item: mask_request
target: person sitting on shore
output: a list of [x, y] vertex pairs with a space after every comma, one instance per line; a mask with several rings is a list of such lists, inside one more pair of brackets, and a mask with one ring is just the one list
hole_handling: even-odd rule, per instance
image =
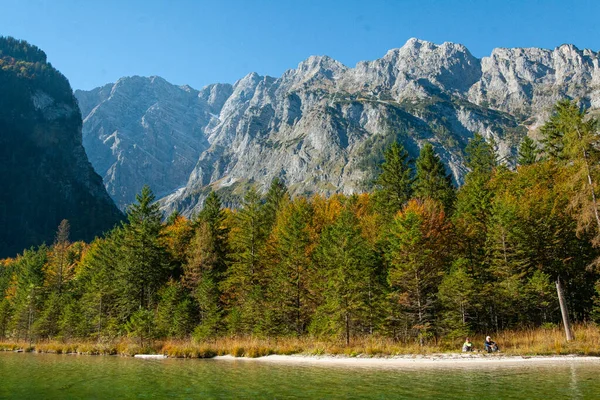
[[473, 345], [469, 338], [467, 337], [465, 340], [465, 341], [462, 348], [462, 352], [472, 352], [473, 350]]
[[493, 341], [492, 341], [490, 336], [487, 336], [484, 343], [485, 350], [489, 353], [495, 352], [498, 351], [498, 347], [496, 343]]

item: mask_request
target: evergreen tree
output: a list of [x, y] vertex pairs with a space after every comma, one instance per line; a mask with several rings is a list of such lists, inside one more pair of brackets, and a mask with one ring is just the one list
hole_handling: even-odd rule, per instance
[[228, 244], [228, 229], [225, 223], [225, 214], [219, 196], [212, 190], [205, 202], [196, 224], [206, 223], [213, 245], [212, 251], [214, 254], [215, 264], [210, 268], [218, 274], [220, 280], [225, 271], [227, 262]]
[[535, 143], [529, 136], [525, 136], [521, 142], [518, 151], [518, 158], [517, 163], [521, 166], [526, 166], [531, 165], [537, 162], [538, 156], [540, 152]]
[[540, 130], [543, 136], [544, 152], [550, 159], [559, 163], [563, 168], [564, 176], [561, 180], [564, 185], [564, 190], [568, 192], [571, 198], [570, 205], [578, 222], [578, 228], [580, 232], [586, 231], [595, 233], [593, 241], [596, 246], [600, 246], [600, 212], [598, 208], [598, 181], [600, 177], [600, 136], [598, 132], [598, 122], [594, 117], [586, 118], [585, 110], [580, 110], [577, 104], [568, 100], [564, 100], [557, 103], [553, 114]]
[[369, 315], [369, 284], [372, 280], [370, 275], [374, 272], [373, 251], [367, 247], [361, 234], [356, 217], [348, 210], [343, 210], [336, 220], [333, 225], [327, 226], [323, 232], [317, 251], [316, 256], [320, 271], [324, 302], [318, 309], [311, 325], [311, 332], [318, 334], [330, 334], [342, 336], [348, 346], [354, 332], [360, 332], [361, 326], [366, 320], [365, 316]]
[[283, 181], [276, 177], [272, 181], [265, 198], [265, 203], [263, 207], [263, 217], [266, 231], [269, 232], [275, 223], [277, 213], [281, 205], [284, 200], [289, 200], [289, 195], [286, 187]]
[[197, 228], [188, 253], [188, 261], [185, 266], [183, 280], [184, 284], [191, 292], [199, 307], [199, 320], [203, 336], [213, 336], [217, 334], [221, 327], [222, 305], [220, 299], [219, 283], [223, 280], [223, 271], [219, 270], [223, 262], [219, 254], [216, 242], [219, 239], [212, 234], [209, 223], [203, 222]]
[[157, 333], [154, 313], [150, 310], [141, 308], [134, 312], [125, 324], [125, 330], [130, 337], [139, 339], [140, 347], [144, 348], [144, 347], [150, 341], [156, 337]]
[[464, 259], [457, 259], [453, 264], [448, 274], [445, 274], [439, 286], [437, 296], [442, 308], [441, 319], [440, 323], [450, 338], [460, 338], [469, 335], [471, 329], [469, 324], [471, 317], [471, 313], [475, 310], [474, 297], [474, 293], [476, 289], [476, 282], [468, 272], [466, 266], [468, 262]]
[[189, 288], [199, 308], [200, 324], [195, 331], [194, 336], [198, 338], [208, 337], [217, 335], [222, 330], [223, 309], [220, 286], [225, 276], [228, 247], [227, 238], [228, 230], [225, 224], [225, 217], [218, 195], [213, 191], [208, 196], [201, 212], [195, 222], [195, 234], [188, 252], [188, 260], [185, 266], [184, 279], [185, 286]]
[[416, 161], [416, 174], [414, 184], [414, 193], [415, 197], [423, 199], [429, 198], [441, 202], [447, 211], [451, 208], [454, 200], [454, 189], [452, 182], [451, 175], [447, 174], [444, 165], [439, 157], [435, 152], [433, 147], [430, 143], [426, 143], [421, 150], [419, 156]]
[[159, 300], [155, 319], [157, 336], [163, 337], [180, 338], [188, 336], [193, 330], [195, 320], [194, 309], [191, 300], [181, 286], [180, 282], [176, 282], [171, 280], [159, 290]]
[[263, 312], [264, 284], [264, 275], [261, 262], [261, 255], [265, 243], [266, 235], [262, 209], [261, 199], [255, 189], [251, 188], [246, 194], [242, 207], [236, 215], [235, 228], [231, 233], [231, 260], [226, 277], [221, 286], [228, 301], [229, 313], [229, 327], [232, 332], [241, 333], [259, 333], [264, 329], [262, 316]]
[[397, 212], [411, 198], [412, 192], [412, 181], [413, 183], [411, 164], [408, 153], [400, 143], [395, 142], [384, 153], [385, 160], [380, 167], [382, 171], [377, 180], [378, 189], [377, 194], [379, 200], [380, 208], [390, 214]]
[[489, 174], [497, 165], [497, 158], [495, 153], [494, 144], [491, 142], [487, 142], [485, 138], [477, 132], [469, 141], [465, 149], [465, 156], [467, 168], [473, 173], [478, 174]]
[[44, 279], [43, 269], [46, 262], [48, 250], [46, 246], [41, 246], [37, 249], [33, 249], [25, 250], [22, 255], [18, 257], [14, 269], [14, 275], [15, 281], [12, 295], [9, 296], [12, 313], [12, 317], [8, 329], [12, 336], [18, 340], [22, 340], [27, 339], [31, 341], [34, 337], [33, 325], [38, 316], [43, 301], [42, 294], [42, 287]]
[[46, 280], [46, 285], [48, 286], [53, 290], [61, 294], [63, 290], [63, 285], [72, 278], [73, 272], [74, 260], [71, 259], [69, 252], [70, 243], [69, 240], [69, 235], [70, 227], [67, 220], [62, 220], [58, 228], [55, 241], [50, 251], [49, 258], [49, 262], [45, 268]]
[[432, 332], [437, 289], [443, 274], [447, 260], [446, 245], [448, 239], [449, 229], [444, 213], [436, 203], [429, 200], [422, 202], [411, 200], [394, 220], [392, 224], [386, 256], [390, 265], [389, 270], [388, 281], [391, 288], [392, 312], [397, 312], [404, 313], [408, 316], [409, 326], [416, 334], [422, 345]]
[[475, 134], [466, 147], [466, 159], [469, 172], [465, 178], [465, 184], [458, 190], [454, 219], [460, 240], [460, 251], [469, 261], [469, 269], [476, 277], [483, 273], [485, 257], [485, 242], [487, 237], [488, 221], [491, 211], [494, 192], [490, 186], [490, 182], [493, 176], [493, 171], [497, 164], [493, 146], [485, 141], [481, 135]]
[[273, 314], [273, 323], [278, 331], [285, 334], [294, 333], [299, 336], [304, 333], [308, 325], [313, 308], [310, 291], [311, 284], [314, 279], [314, 271], [311, 261], [311, 247], [312, 243], [309, 229], [312, 207], [303, 198], [294, 202], [287, 203], [280, 211], [272, 236], [272, 244], [275, 255], [269, 283], [269, 308]]
[[122, 316], [127, 320], [136, 309], [149, 309], [156, 303], [158, 288], [167, 281], [169, 269], [168, 257], [165, 249], [162, 244], [161, 232], [162, 228], [161, 222], [162, 216], [158, 204], [154, 202], [155, 198], [148, 186], [144, 186], [141, 193], [136, 196], [137, 202], [128, 208], [128, 223], [123, 226], [122, 247], [123, 254], [119, 264], [118, 277], [122, 292], [120, 297]]

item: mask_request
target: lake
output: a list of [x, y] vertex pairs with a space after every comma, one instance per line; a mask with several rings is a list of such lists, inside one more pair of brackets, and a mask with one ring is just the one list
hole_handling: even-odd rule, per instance
[[0, 353], [0, 398], [33, 398], [56, 399], [70, 398], [127, 399], [168, 398], [279, 398], [354, 398], [377, 399], [401, 398], [446, 399], [591, 399], [600, 397], [600, 363], [594, 362], [572, 361], [512, 364], [455, 365], [396, 367], [392, 368], [330, 365], [272, 363], [243, 360], [189, 360], [181, 359], [145, 360], [112, 356], [92, 356]]

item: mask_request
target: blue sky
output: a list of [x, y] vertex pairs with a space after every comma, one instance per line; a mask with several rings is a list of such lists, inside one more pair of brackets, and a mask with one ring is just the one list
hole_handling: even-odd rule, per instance
[[27, 40], [43, 49], [54, 66], [66, 75], [75, 89], [90, 89], [129, 75], [158, 75], [176, 84], [188, 84], [196, 88], [215, 82], [233, 82], [250, 72], [277, 76], [309, 56], [326, 54], [352, 67], [360, 60], [370, 60], [383, 56], [388, 49], [402, 46], [409, 38], [414, 37], [439, 43], [450, 41], [465, 44], [477, 58], [488, 55], [494, 47], [538, 47], [553, 48], [564, 43], [572, 43], [581, 48], [600, 49], [600, 0], [562, 1], [555, 0], [487, 1], [370, 0], [320, 1], [261, 1], [111, 0], [0, 0], [0, 35], [8, 35]]

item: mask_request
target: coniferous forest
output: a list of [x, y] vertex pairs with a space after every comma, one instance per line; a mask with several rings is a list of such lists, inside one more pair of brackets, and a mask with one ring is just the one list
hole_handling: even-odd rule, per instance
[[597, 268], [600, 240], [597, 188], [600, 177], [600, 147], [597, 122], [574, 102], [564, 101], [557, 103], [554, 113], [541, 129], [538, 141], [526, 137], [520, 145], [516, 169], [496, 156], [495, 144], [476, 134], [465, 149], [468, 172], [463, 183], [457, 190], [431, 144], [424, 145], [417, 160], [411, 160], [400, 143], [387, 149], [374, 192], [348, 196], [290, 198], [283, 183], [275, 179], [265, 196], [250, 188], [238, 210], [223, 209], [218, 194], [211, 192], [199, 214], [187, 219], [175, 213], [164, 220], [150, 188], [145, 187], [128, 210], [126, 222], [90, 243], [70, 242], [68, 220], [60, 223], [54, 243], [25, 250], [17, 258], [0, 261], [0, 337], [16, 340], [142, 338], [192, 338], [200, 340], [222, 337], [309, 337], [334, 339], [346, 343], [357, 337], [374, 336], [423, 344], [443, 338], [458, 338], [468, 334], [557, 325], [562, 323], [556, 285], [562, 285], [571, 322], [593, 322], [600, 318], [600, 275]]

